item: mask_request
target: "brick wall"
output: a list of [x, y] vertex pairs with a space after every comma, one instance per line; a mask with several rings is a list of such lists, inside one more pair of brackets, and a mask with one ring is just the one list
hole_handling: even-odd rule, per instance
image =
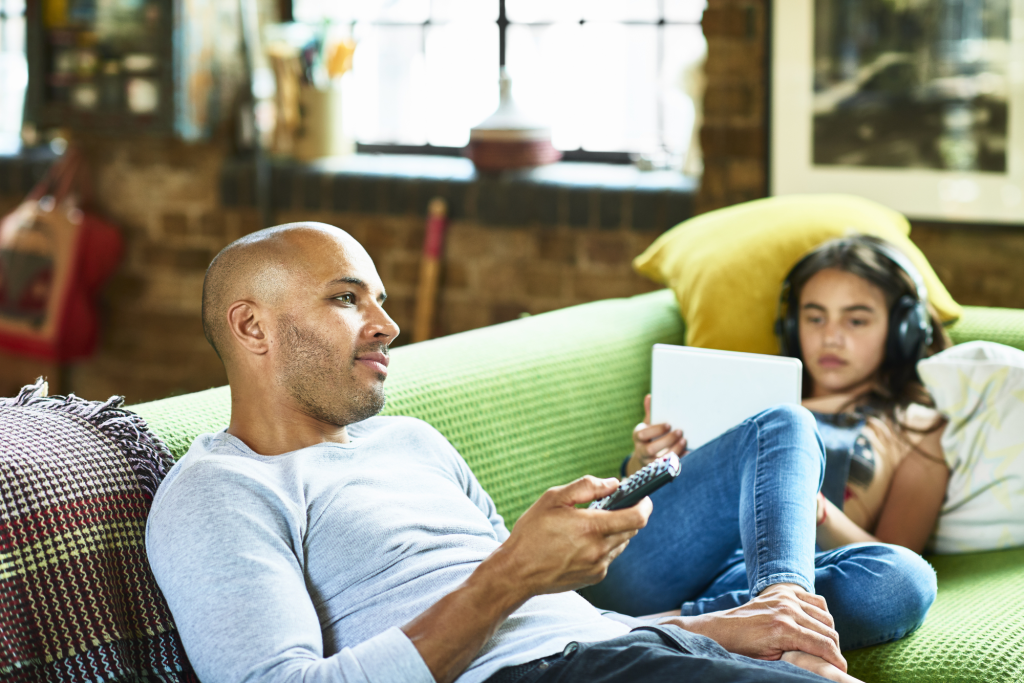
[[704, 99], [704, 121], [700, 136], [704, 160], [702, 183], [697, 199], [697, 211], [702, 212], [766, 196], [766, 119], [767, 77], [766, 60], [767, 2], [759, 0], [709, 0], [702, 22], [707, 43], [706, 80], [707, 84]]
[[980, 226], [919, 222], [913, 222], [911, 237], [922, 250], [956, 301], [965, 305], [991, 306], [1015, 308], [1024, 308], [1024, 226]]

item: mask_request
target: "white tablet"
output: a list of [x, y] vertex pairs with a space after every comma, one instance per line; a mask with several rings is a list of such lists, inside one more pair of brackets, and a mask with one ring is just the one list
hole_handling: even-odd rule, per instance
[[800, 404], [802, 396], [802, 364], [800, 359], [768, 355], [723, 351], [655, 343], [652, 353], [651, 414], [652, 423], [669, 422], [673, 428], [683, 429], [689, 450], [700, 447], [742, 421], [766, 409], [782, 404]]

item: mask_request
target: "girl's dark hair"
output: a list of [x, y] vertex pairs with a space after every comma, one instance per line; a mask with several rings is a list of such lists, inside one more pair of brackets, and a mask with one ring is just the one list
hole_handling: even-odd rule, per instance
[[[822, 270], [833, 269], [851, 273], [875, 285], [883, 292], [889, 313], [902, 296], [918, 297], [916, 286], [910, 275], [884, 254], [879, 245], [894, 247], [873, 236], [856, 235], [830, 241], [820, 246], [797, 265], [787, 278], [790, 286], [787, 315], [797, 315], [802, 289], [813, 276]], [[852, 399], [851, 404], [869, 412], [884, 414], [894, 424], [907, 429], [897, 416], [897, 409], [904, 409], [913, 402], [935, 408], [935, 402], [921, 381], [914, 362], [894, 363], [887, 356], [880, 369], [877, 380], [867, 392]], [[951, 343], [932, 307], [926, 303], [933, 331], [931, 344], [925, 349], [924, 356], [929, 356], [948, 347]], [[812, 379], [805, 374], [805, 391], [809, 390]]]

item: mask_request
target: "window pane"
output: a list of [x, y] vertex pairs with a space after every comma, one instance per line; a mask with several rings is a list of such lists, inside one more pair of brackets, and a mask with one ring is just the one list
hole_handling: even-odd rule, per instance
[[665, 19], [670, 22], [695, 23], [699, 23], [706, 7], [706, 0], [664, 0]]
[[[591, 21], [638, 21], [655, 23], [660, 19], [659, 0], [628, 0], [562, 0], [553, 2], [549, 0], [506, 0], [506, 10], [510, 22], [527, 23], [586, 20]], [[706, 0], [663, 0], [666, 20], [673, 22], [695, 23], [699, 22], [706, 4]]]
[[458, 21], [496, 21], [498, 17], [498, 11], [499, 5], [498, 0], [432, 0], [432, 21], [438, 23]]
[[428, 31], [426, 46], [426, 84], [423, 103], [418, 108], [419, 115], [425, 120], [427, 140], [430, 144], [442, 146], [462, 146], [468, 143], [470, 128], [487, 117], [496, 109], [498, 102], [498, 28], [496, 23], [486, 21], [480, 22], [463, 21], [431, 27]]
[[24, 0], [0, 0], [0, 12], [6, 13], [9, 16], [20, 15], [25, 13], [25, 4]]
[[583, 0], [563, 0], [556, 2], [549, 0], [506, 0], [506, 13], [509, 21], [522, 23], [568, 21], [578, 21], [583, 14], [584, 4]]
[[24, 97], [28, 79], [27, 64], [23, 52], [2, 51], [0, 55], [0, 154], [14, 154], [20, 150], [20, 134]]
[[589, 120], [589, 125], [585, 126], [583, 149], [627, 151], [648, 151], [658, 148], [657, 48], [659, 30], [654, 26], [624, 26], [612, 24], [588, 24], [583, 29], [584, 43], [583, 47], [590, 65], [605, 63], [601, 69], [588, 68], [584, 73], [588, 82], [587, 90], [591, 95], [589, 105], [578, 113], [579, 120]]
[[582, 25], [566, 22], [544, 27], [509, 26], [508, 63], [518, 103], [552, 124], [554, 145], [561, 149], [586, 149], [596, 151], [653, 151], [658, 148], [657, 135], [657, 26], [628, 26], [595, 22]]
[[423, 27], [376, 26], [361, 24], [356, 26], [357, 47], [354, 55], [351, 87], [349, 91], [353, 101], [345, 109], [353, 114], [353, 128], [356, 139], [362, 142], [388, 142], [404, 144], [426, 144], [424, 121], [421, 113], [425, 96], [425, 72], [422, 48], [423, 40]]
[[663, 137], [668, 152], [683, 155], [688, 150], [692, 139], [697, 112], [691, 98], [696, 95], [701, 97], [702, 83], [704, 77], [703, 64], [706, 54], [707, 46], [700, 24], [678, 26], [665, 26], [664, 63], [661, 82], [663, 117]]
[[397, 22], [404, 23], [423, 23], [428, 19], [430, 10], [430, 0], [293, 0], [293, 13], [296, 21], [316, 23], [323, 18], [346, 22], [355, 20]]
[[510, 25], [507, 30], [506, 66], [512, 81], [512, 94], [523, 110], [550, 125], [555, 131], [556, 145], [568, 149], [576, 149], [581, 144], [573, 126], [561, 132], [561, 121], [576, 114], [574, 103], [580, 89], [573, 72], [580, 30], [579, 23], [566, 22], [547, 26]]
[[588, 0], [583, 9], [583, 18], [589, 21], [642, 21], [656, 23], [659, 17], [657, 0], [630, 0], [626, 2], [619, 0]]
[[293, 15], [296, 21], [307, 23], [317, 23], [323, 19], [327, 19], [338, 22], [349, 22], [362, 17], [366, 12], [359, 12], [360, 8], [356, 3], [348, 2], [327, 2], [323, 0], [293, 0]]
[[[527, 113], [551, 126], [555, 146], [563, 150], [622, 151], [646, 153], [674, 162], [685, 154], [692, 138], [697, 113], [690, 96], [704, 75], [698, 67], [707, 49], [699, 24], [706, 2], [700, 0], [506, 0], [509, 19], [507, 61], [516, 101]], [[489, 115], [497, 106], [498, 0], [372, 0], [364, 1], [296, 0], [296, 18], [317, 22], [322, 17], [359, 16], [353, 32], [358, 43], [353, 73], [346, 77], [344, 108], [356, 139], [365, 143], [429, 144], [460, 147], [468, 142], [469, 129]], [[385, 26], [389, 22], [421, 22], [431, 13], [428, 26]], [[657, 26], [661, 7], [669, 24]]]
[[428, 20], [430, 16], [430, 0], [377, 0], [367, 3], [363, 0], [360, 4], [374, 5], [378, 8], [376, 14], [377, 20], [382, 21], [413, 23], [422, 23]]
[[10, 14], [6, 20], [0, 20], [0, 29], [2, 29], [2, 35], [0, 35], [0, 48], [5, 52], [10, 52], [24, 54], [25, 50], [26, 31], [24, 18], [21, 16], [11, 16]]

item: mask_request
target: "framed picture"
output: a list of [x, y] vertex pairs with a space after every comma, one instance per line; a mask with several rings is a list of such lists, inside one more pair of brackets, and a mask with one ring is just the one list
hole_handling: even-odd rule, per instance
[[775, 0], [772, 11], [770, 172], [771, 194], [842, 192], [872, 198], [913, 218], [1024, 225], [1024, 0]]

